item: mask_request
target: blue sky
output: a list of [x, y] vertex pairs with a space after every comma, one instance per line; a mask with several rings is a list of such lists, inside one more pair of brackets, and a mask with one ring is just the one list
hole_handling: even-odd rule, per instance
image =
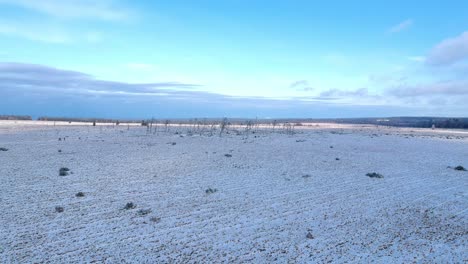
[[0, 114], [16, 114], [60, 116], [91, 116], [124, 118], [165, 117], [356, 117], [405, 115], [468, 116], [468, 1], [325, 1], [179, 1], [69, 0], [0, 0], [0, 96], [7, 99], [0, 107]]

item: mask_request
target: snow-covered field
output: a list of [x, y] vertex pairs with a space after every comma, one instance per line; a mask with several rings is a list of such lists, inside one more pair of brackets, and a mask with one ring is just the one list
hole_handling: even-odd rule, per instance
[[[468, 133], [461, 131], [364, 127], [347, 125], [324, 125], [305, 127], [292, 135], [264, 130], [248, 135], [230, 132], [221, 136], [187, 135], [187, 128], [171, 127], [169, 131], [148, 135], [144, 126], [76, 126], [63, 124], [55, 127], [51, 123], [2, 121], [0, 125], [0, 146], [9, 150], [0, 152], [0, 263], [67, 263], [88, 262], [121, 263], [272, 263], [376, 262], [381, 263], [463, 263], [468, 261], [468, 172], [453, 170], [456, 165], [468, 166]], [[59, 176], [60, 167], [70, 168], [69, 176]], [[370, 172], [381, 173], [385, 178], [370, 178], [365, 175]], [[136, 208], [124, 209], [130, 201]], [[85, 197], [76, 197], [77, 192], [83, 192]]]

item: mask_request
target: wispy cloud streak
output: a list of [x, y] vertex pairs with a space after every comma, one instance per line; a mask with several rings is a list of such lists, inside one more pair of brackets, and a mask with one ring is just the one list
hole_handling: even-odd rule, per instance
[[407, 29], [413, 25], [413, 20], [411, 19], [407, 19], [396, 25], [395, 25], [388, 30], [389, 33], [397, 33]]

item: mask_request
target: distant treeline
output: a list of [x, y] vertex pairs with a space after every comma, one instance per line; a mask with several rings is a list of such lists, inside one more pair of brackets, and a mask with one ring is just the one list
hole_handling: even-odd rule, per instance
[[114, 119], [94, 118], [76, 118], [56, 117], [40, 117], [36, 120], [43, 121], [51, 121], [72, 122], [86, 122], [107, 123], [140, 123], [143, 121], [139, 120], [134, 120]]
[[[351, 124], [364, 124], [388, 126], [403, 127], [428, 128], [434, 127], [437, 128], [445, 128], [468, 129], [468, 118], [435, 117], [384, 117], [380, 118], [347, 118], [325, 119], [308, 119], [310, 118], [303, 119], [259, 119], [254, 121], [255, 123], [264, 124], [281, 124], [288, 123], [300, 126], [306, 123], [328, 123]], [[246, 122], [241, 119], [229, 119], [229, 122], [235, 124], [242, 124]]]
[[32, 120], [32, 117], [30, 116], [11, 115], [0, 115], [0, 120]]
[[[347, 118], [325, 119], [313, 119], [309, 118], [293, 119], [284, 118], [280, 119], [253, 119], [231, 118], [225, 120], [222, 118], [204, 118], [182, 119], [162, 119], [158, 120], [154, 119], [139, 120], [131, 119], [116, 119], [94, 118], [78, 118], [56, 117], [38, 117], [38, 120], [45, 121], [81, 122], [112, 123], [140, 123], [145, 126], [150, 123], [155, 124], [208, 124], [226, 122], [230, 125], [263, 124], [273, 126], [283, 124], [293, 124], [300, 127], [303, 123], [329, 123], [352, 124], [366, 124], [401, 127], [430, 128], [432, 127], [441, 128], [468, 129], [468, 118], [436, 117], [392, 117], [370, 118]], [[31, 116], [4, 115], [0, 115], [0, 120], [32, 120]]]
[[[428, 128], [434, 127], [441, 128], [468, 129], [468, 118], [435, 117], [383, 117], [381, 118], [347, 118], [325, 119], [312, 119], [308, 118], [304, 119], [259, 119], [254, 120], [255, 123], [264, 124], [281, 124], [288, 123], [293, 124], [296, 126], [300, 126], [306, 123], [328, 123], [351, 124], [364, 124], [388, 126], [403, 127]], [[233, 124], [242, 124], [246, 122], [241, 119], [229, 119], [229, 122]]]
[[434, 126], [436, 128], [447, 128], [464, 129], [468, 129], [468, 118], [430, 117], [388, 117], [384, 118], [354, 118], [332, 119], [314, 119], [298, 120], [294, 120], [294, 122], [328, 122], [332, 123], [353, 124], [368, 124], [389, 126], [404, 127], [426, 128], [430, 128]]

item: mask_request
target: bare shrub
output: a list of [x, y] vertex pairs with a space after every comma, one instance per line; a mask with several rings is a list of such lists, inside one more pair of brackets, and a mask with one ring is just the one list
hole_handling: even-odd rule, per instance
[[170, 120], [165, 120], [164, 123], [166, 133], [167, 131], [168, 133], [169, 129]]
[[228, 124], [228, 120], [227, 118], [223, 118], [220, 124], [220, 133], [219, 135], [220, 137], [226, 128]]

